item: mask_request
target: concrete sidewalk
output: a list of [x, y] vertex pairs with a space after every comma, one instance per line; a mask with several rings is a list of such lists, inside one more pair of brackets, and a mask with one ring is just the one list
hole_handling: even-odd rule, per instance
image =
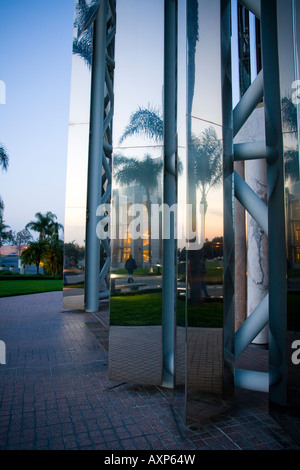
[[84, 313], [79, 310], [67, 310], [62, 308], [62, 292], [51, 293], [5, 298], [0, 299], [0, 339], [6, 343], [6, 364], [0, 364], [0, 450], [27, 450], [58, 450], [62, 449], [115, 450], [193, 451], [200, 450], [271, 450], [298, 449], [297, 443], [269, 416], [267, 397], [252, 395], [251, 401], [241, 392], [241, 402], [233, 409], [200, 425], [185, 429], [178, 425], [174, 413], [172, 392], [159, 387], [145, 386], [129, 383], [111, 382], [108, 377], [108, 305], [105, 301], [97, 314]]

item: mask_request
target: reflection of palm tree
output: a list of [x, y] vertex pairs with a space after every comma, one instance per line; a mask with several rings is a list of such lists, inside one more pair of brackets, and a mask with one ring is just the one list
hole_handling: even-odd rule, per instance
[[[220, 184], [223, 171], [221, 152], [221, 145], [217, 137], [216, 131], [212, 126], [203, 131], [200, 137], [191, 136], [189, 150], [189, 187], [193, 188], [189, 193], [193, 204], [196, 212], [195, 193], [191, 193], [197, 186], [201, 191], [201, 199], [200, 204], [202, 204], [204, 209], [204, 217], [206, 213], [208, 204], [206, 199], [211, 188]], [[203, 274], [200, 269], [203, 264], [203, 250], [193, 250], [188, 252], [189, 268], [190, 294], [190, 303], [198, 303], [202, 301], [202, 296], [201, 287], [203, 283]]]
[[194, 183], [201, 191], [201, 203], [204, 207], [204, 215], [207, 210], [207, 195], [211, 188], [220, 184], [223, 172], [221, 154], [222, 149], [215, 130], [212, 126], [203, 131], [200, 138], [192, 136], [192, 144], [189, 151], [194, 154], [192, 156], [193, 166], [191, 170]]
[[295, 104], [293, 103], [292, 99], [286, 96], [282, 100], [283, 121], [291, 132], [296, 132], [297, 130], [297, 108]]
[[58, 230], [64, 227], [56, 221], [57, 217], [56, 215], [49, 211], [45, 214], [42, 214], [39, 212], [35, 214], [36, 220], [28, 223], [25, 228], [30, 229], [39, 233], [39, 239], [42, 240], [46, 238], [53, 237], [57, 237]]
[[2, 169], [7, 170], [8, 166], [9, 158], [8, 154], [5, 148], [1, 143], [0, 145], [0, 167], [1, 165]]
[[[284, 97], [282, 100], [282, 111], [283, 121], [291, 135], [297, 138], [298, 128], [298, 123], [297, 106], [290, 97]], [[284, 155], [285, 165], [285, 169], [286, 177], [290, 179], [291, 182], [297, 182], [299, 179], [299, 155], [298, 153], [299, 149], [285, 148]]]
[[153, 139], [157, 142], [163, 142], [163, 120], [158, 111], [154, 109], [148, 108], [139, 108], [135, 112], [131, 114], [129, 122], [130, 123], [126, 126], [125, 130], [120, 139], [120, 144], [128, 137], [135, 135], [140, 135], [148, 138]]
[[188, 32], [188, 52], [187, 50], [188, 58], [188, 69], [187, 73], [188, 79], [188, 90], [187, 101], [188, 111], [187, 109], [188, 117], [188, 136], [191, 132], [191, 120], [193, 99], [194, 95], [195, 83], [195, 63], [196, 45], [199, 38], [198, 33], [198, 0], [188, 0], [187, 5], [187, 24], [189, 25]]
[[157, 186], [159, 174], [160, 174], [163, 166], [162, 162], [157, 162], [150, 157], [147, 153], [141, 161], [135, 158], [128, 158], [121, 155], [116, 155], [114, 158], [114, 177], [119, 183], [125, 186], [132, 184], [136, 184], [143, 187], [145, 189], [146, 197], [146, 206], [148, 214], [148, 237], [149, 243], [148, 247], [149, 259], [149, 263], [151, 263], [151, 194]]
[[[0, 143], [0, 167], [4, 170], [6, 171], [7, 170], [9, 161], [9, 157], [7, 152], [4, 146]], [[2, 213], [4, 208], [4, 204], [2, 199], [0, 196], [0, 214], [2, 219]]]
[[93, 26], [91, 26], [84, 30], [84, 29], [88, 23], [99, 3], [98, 1], [93, 1], [88, 6], [86, 0], [79, 0], [76, 6], [76, 17], [73, 25], [77, 28], [77, 37], [73, 39], [73, 54], [78, 55], [83, 58], [88, 67], [91, 67], [92, 62], [93, 40]]

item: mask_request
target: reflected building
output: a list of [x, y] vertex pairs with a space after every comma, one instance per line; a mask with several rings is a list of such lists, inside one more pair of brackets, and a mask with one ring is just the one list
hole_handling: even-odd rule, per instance
[[[148, 0], [142, 1], [87, 0], [75, 2], [73, 60], [66, 201], [65, 234], [66, 248], [80, 251], [80, 257], [67, 257], [64, 276], [64, 307], [97, 313], [102, 301], [109, 302], [110, 315], [109, 338], [109, 376], [111, 380], [161, 386], [174, 390], [174, 409], [187, 425], [207, 419], [224, 411], [236, 401], [239, 389], [268, 394], [270, 406], [299, 406], [299, 395], [293, 392], [299, 387], [299, 375], [290, 359], [292, 346], [299, 336], [299, 273], [300, 261], [299, 156], [298, 133], [299, 111], [299, 6], [298, 1], [207, 0]], [[131, 254], [137, 262], [130, 284], [124, 264]], [[262, 352], [264, 362], [256, 369], [254, 357]], [[159, 208], [155, 219], [152, 209]]]

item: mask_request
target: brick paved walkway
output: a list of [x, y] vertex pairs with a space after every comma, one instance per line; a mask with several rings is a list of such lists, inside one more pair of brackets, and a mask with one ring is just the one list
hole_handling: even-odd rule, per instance
[[0, 449], [35, 450], [83, 449], [114, 450], [169, 450], [274, 449], [290, 449], [297, 448], [296, 444], [270, 416], [267, 409], [267, 400], [262, 396], [247, 403], [247, 397], [242, 392], [240, 405], [220, 416], [215, 417], [204, 424], [183, 430], [177, 423], [172, 405], [173, 400], [171, 391], [151, 386], [141, 386], [129, 383], [122, 384], [108, 380], [107, 326], [108, 322], [107, 305], [105, 301], [98, 314], [88, 314], [77, 310], [71, 311], [62, 308], [62, 293], [49, 293], [0, 299], [0, 339], [6, 343], [6, 364], [0, 364]]

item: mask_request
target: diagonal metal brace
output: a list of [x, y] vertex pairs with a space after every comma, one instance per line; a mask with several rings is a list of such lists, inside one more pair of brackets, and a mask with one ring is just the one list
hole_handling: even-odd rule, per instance
[[268, 208], [264, 203], [259, 197], [236, 171], [234, 171], [234, 180], [235, 196], [239, 201], [256, 221], [260, 226], [267, 235], [268, 233]]

